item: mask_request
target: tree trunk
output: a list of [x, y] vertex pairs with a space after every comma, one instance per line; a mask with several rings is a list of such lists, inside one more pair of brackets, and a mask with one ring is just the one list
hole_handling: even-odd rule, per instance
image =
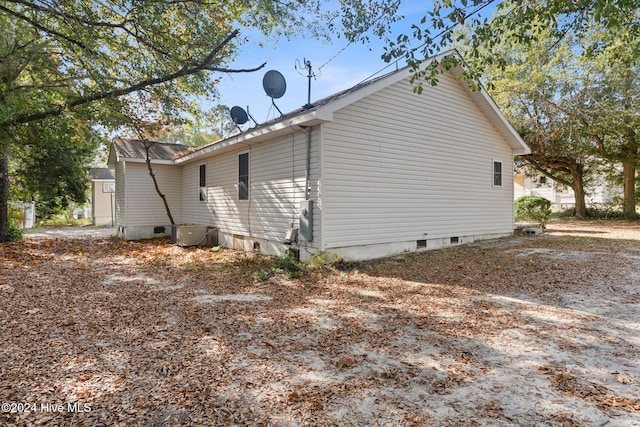
[[0, 243], [9, 242], [8, 227], [8, 210], [9, 188], [8, 156], [4, 155], [0, 153]]
[[148, 143], [149, 142], [144, 142], [146, 153], [146, 161], [149, 173], [152, 179], [157, 193], [163, 201], [165, 209], [171, 225], [175, 225], [175, 222], [172, 216], [168, 202], [165, 195], [161, 191], [158, 184], [156, 179], [155, 172], [152, 168], [150, 159], [149, 152], [150, 147], [154, 144], [154, 142]]
[[[522, 157], [537, 170], [547, 177], [552, 179], [558, 183], [569, 186], [573, 189], [575, 198], [575, 217], [579, 219], [585, 219], [587, 216], [587, 212], [585, 199], [586, 195], [584, 188], [584, 166], [574, 159], [567, 157], [563, 157], [551, 159], [539, 154], [531, 154], [522, 156]], [[571, 175], [571, 180], [561, 178], [552, 172], [556, 171]]]
[[576, 173], [573, 177], [572, 188], [574, 192], [575, 202], [575, 217], [578, 219], [585, 219], [587, 216], [587, 212], [585, 198], [585, 194], [582, 174]]
[[627, 219], [637, 219], [635, 199], [635, 188], [636, 168], [635, 161], [631, 160], [626, 160], [622, 162], [623, 166], [623, 180], [624, 188], [623, 211]]

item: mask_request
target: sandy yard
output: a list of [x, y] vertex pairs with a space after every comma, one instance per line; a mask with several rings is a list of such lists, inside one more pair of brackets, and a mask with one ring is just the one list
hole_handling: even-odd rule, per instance
[[214, 248], [178, 248], [162, 240], [127, 243], [109, 237], [37, 238], [0, 246], [0, 425], [94, 426], [334, 426], [640, 426], [640, 222], [592, 222], [551, 222], [545, 235], [514, 237], [366, 262], [308, 267], [301, 277], [290, 279], [280, 273], [262, 281], [273, 260], [265, 256]]

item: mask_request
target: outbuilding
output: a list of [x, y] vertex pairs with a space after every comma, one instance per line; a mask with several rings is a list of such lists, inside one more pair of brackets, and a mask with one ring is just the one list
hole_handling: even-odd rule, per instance
[[115, 175], [113, 170], [106, 168], [91, 168], [90, 173], [91, 185], [92, 189], [91, 204], [92, 224], [98, 226], [104, 225], [107, 226], [114, 224], [115, 194]]

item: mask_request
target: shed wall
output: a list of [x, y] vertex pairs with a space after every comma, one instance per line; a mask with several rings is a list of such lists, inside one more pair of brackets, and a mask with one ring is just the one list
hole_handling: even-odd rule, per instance
[[109, 192], [104, 190], [109, 190], [103, 185], [105, 184], [111, 188], [115, 182], [114, 180], [92, 180], [92, 211], [93, 225], [113, 225], [113, 220], [112, 215], [114, 214], [113, 209], [115, 202], [115, 194], [113, 195]]
[[[124, 209], [127, 217], [118, 224], [129, 226], [158, 226], [170, 224], [163, 201], [157, 193], [145, 163], [139, 163], [127, 162], [126, 167], [126, 177], [124, 193]], [[170, 165], [152, 165], [160, 189], [166, 197], [175, 223], [182, 223], [181, 189], [182, 191], [180, 168]], [[116, 185], [118, 195], [120, 195], [117, 180]]]
[[124, 161], [120, 161], [115, 164], [115, 181], [116, 185], [115, 206], [115, 218], [116, 226], [122, 226], [126, 225], [126, 215], [127, 211], [125, 208], [126, 180], [126, 165]]

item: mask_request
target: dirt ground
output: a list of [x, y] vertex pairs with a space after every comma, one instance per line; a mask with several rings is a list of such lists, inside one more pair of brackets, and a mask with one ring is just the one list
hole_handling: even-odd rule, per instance
[[640, 223], [600, 222], [552, 222], [542, 236], [511, 237], [367, 262], [309, 267], [299, 279], [288, 279], [281, 274], [262, 281], [260, 271], [269, 269], [272, 259], [254, 254], [214, 248], [178, 248], [163, 240], [127, 243], [110, 237], [30, 238], [21, 243], [0, 246], [0, 425], [103, 426], [301, 426], [640, 426]]

